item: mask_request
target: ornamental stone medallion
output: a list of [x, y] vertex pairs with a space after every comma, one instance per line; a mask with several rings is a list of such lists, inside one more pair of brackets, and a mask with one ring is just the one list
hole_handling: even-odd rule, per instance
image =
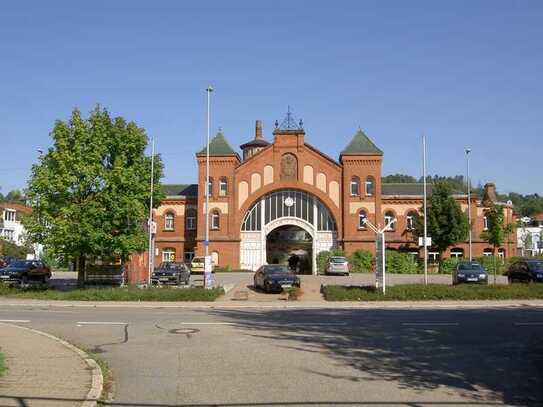
[[282, 180], [297, 181], [297, 160], [296, 155], [289, 153], [283, 155], [281, 159], [280, 172], [280, 179]]

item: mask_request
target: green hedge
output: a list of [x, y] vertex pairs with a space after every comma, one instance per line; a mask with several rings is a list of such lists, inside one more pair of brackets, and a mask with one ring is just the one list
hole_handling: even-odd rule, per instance
[[500, 285], [459, 285], [455, 286], [443, 285], [430, 285], [415, 284], [411, 285], [400, 285], [387, 287], [386, 296], [373, 287], [369, 286], [362, 287], [326, 286], [322, 289], [326, 301], [416, 301], [439, 300], [492, 300], [543, 299], [543, 284], [522, 284]]
[[413, 255], [392, 250], [386, 250], [386, 273], [405, 274], [417, 274], [419, 271], [419, 267], [418, 263], [416, 259]]
[[316, 259], [318, 272], [321, 273], [325, 273], [326, 269], [326, 266], [328, 261], [331, 256], [345, 256], [345, 252], [343, 250], [339, 249], [333, 249], [330, 251], [323, 251], [319, 252]]
[[371, 252], [364, 250], [355, 250], [349, 257], [349, 262], [351, 266], [350, 271], [355, 273], [372, 272], [373, 270], [373, 264], [374, 258]]
[[0, 377], [4, 375], [4, 374], [7, 369], [5, 361], [5, 357], [3, 353], [1, 351], [0, 354]]
[[51, 288], [42, 289], [32, 288], [26, 289], [8, 286], [0, 284], [0, 297], [33, 299], [56, 300], [89, 301], [213, 301], [225, 292], [222, 288], [207, 289], [201, 288], [148, 288], [126, 287], [104, 288], [83, 288], [64, 291]]

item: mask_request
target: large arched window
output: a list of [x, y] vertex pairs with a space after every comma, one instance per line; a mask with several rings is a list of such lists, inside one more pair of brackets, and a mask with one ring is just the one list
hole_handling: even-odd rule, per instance
[[250, 207], [247, 212], [241, 226], [241, 231], [261, 231], [263, 226], [279, 218], [289, 217], [301, 219], [310, 224], [316, 227], [318, 231], [335, 231], [336, 227], [335, 222], [328, 208], [316, 197], [306, 192], [302, 191], [285, 189], [272, 192], [266, 195]]
[[367, 219], [367, 215], [366, 211], [362, 209], [358, 213], [358, 228], [361, 229], [366, 229], [367, 227], [366, 223]]
[[395, 230], [396, 222], [394, 222], [395, 218], [395, 216], [394, 212], [390, 211], [386, 211], [385, 214], [384, 218], [384, 222], [385, 226], [387, 225], [391, 225], [390, 226], [388, 229], [387, 227], [387, 231], [393, 231]]
[[171, 212], [167, 212], [165, 215], [164, 220], [165, 224], [164, 225], [164, 229], [169, 231], [173, 231], [174, 229], [174, 222], [175, 222], [174, 218], [174, 214]]
[[360, 195], [360, 181], [359, 177], [355, 176], [354, 175], [351, 179], [351, 185], [350, 183], [351, 189], [351, 194], [352, 196], [356, 196]]
[[216, 230], [220, 229], [220, 215], [219, 211], [215, 209], [211, 213], [211, 229], [215, 229]]
[[162, 251], [162, 261], [165, 262], [174, 262], [176, 257], [176, 252], [175, 248], [164, 248]]
[[365, 184], [365, 195], [368, 196], [373, 196], [375, 192], [375, 181], [373, 177], [372, 176], [368, 176], [366, 179]]
[[186, 229], [189, 230], [195, 230], [196, 228], [196, 210], [192, 209], [188, 209], [186, 213]]
[[222, 196], [226, 196], [228, 192], [228, 185], [227, 178], [225, 177], [221, 177], [219, 183], [219, 195]]

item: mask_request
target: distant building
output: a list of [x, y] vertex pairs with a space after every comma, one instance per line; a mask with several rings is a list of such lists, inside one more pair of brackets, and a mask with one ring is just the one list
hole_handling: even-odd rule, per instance
[[518, 254], [521, 256], [528, 256], [543, 255], [543, 212], [532, 216], [527, 219], [521, 219], [521, 227], [517, 228], [517, 240]]
[[18, 245], [23, 245], [25, 232], [24, 227], [21, 222], [21, 215], [31, 213], [32, 209], [21, 203], [15, 202], [2, 202], [0, 205], [0, 210], [2, 214], [0, 221], [0, 235], [1, 237]]
[[[293, 254], [306, 255], [312, 270], [316, 269], [316, 256], [320, 251], [341, 248], [350, 254], [357, 249], [365, 249], [375, 253], [375, 235], [364, 223], [365, 218], [380, 226], [395, 218], [393, 229], [386, 233], [387, 248], [420, 255], [421, 251], [413, 235], [413, 216], [420, 211], [422, 204], [422, 184], [384, 184], [380, 181], [383, 153], [362, 130], [358, 130], [341, 153], [337, 161], [307, 142], [302, 123], [294, 121], [289, 113], [283, 123], [276, 123], [273, 133], [273, 142], [264, 141], [261, 122], [257, 120], [254, 139], [240, 146], [241, 156], [230, 145], [221, 131], [210, 142], [210, 161], [209, 210], [205, 212], [205, 185], [206, 149], [197, 152], [198, 184], [164, 185], [166, 197], [155, 211], [155, 219], [157, 223], [155, 263], [171, 260], [188, 261], [195, 255], [203, 255], [205, 239], [205, 215], [209, 221], [209, 253], [218, 266], [254, 270], [264, 263], [286, 262], [286, 257]], [[480, 237], [487, 226], [485, 211], [496, 202], [495, 184], [486, 184], [483, 199], [471, 196], [473, 256], [491, 255], [492, 247]], [[463, 242], [447, 250], [444, 257], [464, 257], [468, 255], [468, 242]], [[516, 237], [512, 234], [498, 252], [503, 257], [516, 254]], [[466, 214], [468, 206], [466, 193], [459, 191], [454, 197]], [[505, 221], [514, 225], [516, 221], [511, 204], [505, 203]], [[437, 259], [437, 250], [429, 249], [430, 260]], [[343, 136], [333, 135], [339, 143]]]

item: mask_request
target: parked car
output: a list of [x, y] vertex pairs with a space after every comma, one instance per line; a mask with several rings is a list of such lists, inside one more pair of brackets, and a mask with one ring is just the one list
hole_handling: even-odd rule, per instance
[[522, 282], [543, 282], [543, 260], [531, 259], [522, 259], [512, 264], [504, 274], [508, 277], [509, 283]]
[[349, 263], [346, 257], [340, 256], [331, 256], [328, 260], [325, 270], [326, 274], [336, 274], [349, 275]]
[[37, 260], [16, 260], [11, 263], [0, 271], [0, 281], [8, 283], [17, 283], [23, 285], [32, 282], [36, 282], [47, 283], [52, 274], [48, 266], [41, 261]]
[[0, 269], [7, 267], [9, 264], [16, 260], [19, 260], [15, 257], [11, 256], [0, 256]]
[[275, 265], [263, 265], [254, 273], [254, 288], [256, 289], [260, 288], [267, 292], [281, 292], [283, 289], [293, 287], [293, 286], [300, 287], [300, 278], [290, 271], [288, 266], [284, 265]]
[[[190, 272], [195, 274], [196, 273], [204, 273], [205, 261], [205, 259], [202, 255], [201, 257], [194, 257], [192, 260], [190, 267]], [[212, 272], [214, 272], [215, 266], [216, 265], [212, 264]]]
[[459, 262], [453, 272], [453, 284], [455, 285], [461, 283], [481, 283], [488, 284], [488, 276], [486, 271], [479, 262], [473, 262], [465, 261], [463, 262]]
[[151, 279], [152, 284], [159, 285], [179, 285], [183, 284], [187, 285], [190, 281], [190, 271], [188, 267], [185, 263], [175, 262], [162, 262], [157, 269], [156, 267], [152, 274]]

